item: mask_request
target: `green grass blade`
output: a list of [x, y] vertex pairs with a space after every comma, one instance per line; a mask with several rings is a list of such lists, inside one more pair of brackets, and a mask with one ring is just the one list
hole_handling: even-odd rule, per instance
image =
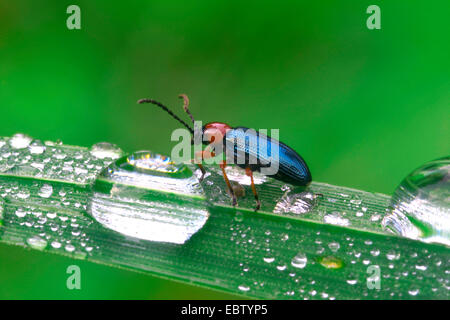
[[[32, 153], [29, 145], [19, 149], [12, 148], [10, 138], [2, 138], [0, 144], [0, 215], [2, 219], [0, 230], [0, 242], [27, 247], [45, 252], [68, 255], [74, 258], [130, 269], [244, 296], [250, 298], [277, 299], [309, 299], [449, 298], [450, 251], [448, 247], [401, 238], [386, 232], [381, 228], [380, 223], [388, 207], [390, 197], [321, 183], [314, 183], [306, 190], [294, 189], [271, 179], [256, 176], [263, 206], [259, 212], [253, 212], [254, 201], [245, 176], [234, 168], [229, 169], [230, 176], [243, 187], [245, 195], [239, 199], [239, 208], [231, 208], [222, 178], [215, 167], [207, 167], [210, 174], [203, 183], [204, 197], [176, 194], [176, 203], [189, 210], [190, 206], [203, 204], [209, 216], [202, 228], [183, 244], [165, 243], [140, 240], [109, 230], [93, 219], [88, 210], [93, 194], [93, 185], [101, 171], [114, 160], [100, 157], [89, 149], [48, 143], [43, 152]], [[171, 193], [143, 190], [143, 194], [158, 202], [164, 202]], [[369, 272], [372, 266], [379, 266], [379, 280]], [[379, 289], [371, 287], [374, 283], [379, 283]]]

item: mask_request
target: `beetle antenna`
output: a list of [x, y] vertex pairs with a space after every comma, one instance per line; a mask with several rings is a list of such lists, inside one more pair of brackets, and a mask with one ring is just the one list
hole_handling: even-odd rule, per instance
[[183, 99], [184, 102], [183, 107], [184, 111], [188, 114], [193, 124], [195, 122], [193, 117], [188, 108], [189, 106], [189, 99], [186, 94], [181, 94], [180, 93], [179, 98]]
[[169, 109], [161, 103], [152, 99], [141, 99], [136, 102], [140, 104], [145, 103], [150, 103], [155, 105], [158, 106], [164, 110], [175, 119], [185, 126], [190, 132], [193, 136], [194, 132], [194, 130], [186, 123], [177, 116]]

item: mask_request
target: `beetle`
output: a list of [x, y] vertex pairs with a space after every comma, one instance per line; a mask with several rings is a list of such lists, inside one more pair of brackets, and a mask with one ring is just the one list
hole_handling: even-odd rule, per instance
[[[235, 160], [239, 159], [242, 161], [234, 161], [237, 165], [245, 170], [246, 175], [250, 177], [252, 190], [256, 203], [255, 211], [259, 210], [261, 205], [255, 185], [253, 176], [253, 172], [259, 171], [271, 161], [277, 161], [277, 165], [278, 169], [276, 173], [269, 175], [276, 179], [297, 186], [308, 186], [312, 180], [311, 173], [304, 159], [294, 150], [285, 144], [275, 139], [245, 127], [232, 127], [222, 122], [211, 122], [204, 125], [201, 130], [202, 140], [207, 147], [195, 155], [195, 159], [204, 159], [214, 157], [225, 151]], [[194, 136], [194, 129], [176, 115], [168, 108], [161, 103], [152, 99], [139, 99], [138, 103], [149, 103], [158, 106], [188, 129], [192, 136]], [[237, 206], [237, 199], [227, 175], [225, 169], [227, 165], [227, 160], [222, 160], [220, 166], [224, 180], [231, 194], [233, 206]], [[275, 160], [260, 152], [258, 146], [263, 143], [269, 149], [278, 146], [279, 156]], [[189, 99], [184, 93], [178, 96], [184, 101], [183, 108], [194, 125], [194, 118], [189, 110]], [[202, 174], [199, 180], [201, 183], [206, 173], [202, 164], [197, 162]], [[258, 142], [255, 144], [243, 143], [236, 143], [237, 140], [248, 142], [248, 138]]]

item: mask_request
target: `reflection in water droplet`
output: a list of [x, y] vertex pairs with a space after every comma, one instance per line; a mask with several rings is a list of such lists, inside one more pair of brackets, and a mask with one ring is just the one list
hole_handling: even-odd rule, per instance
[[26, 241], [29, 246], [34, 249], [40, 250], [44, 250], [45, 249], [47, 245], [47, 241], [37, 236], [33, 236], [35, 237], [28, 238]]
[[304, 268], [307, 264], [307, 256], [304, 254], [300, 252], [292, 259], [291, 264], [293, 267], [298, 268]]
[[343, 267], [344, 265], [343, 261], [339, 258], [331, 256], [327, 256], [323, 257], [320, 257], [318, 260], [319, 263], [323, 266], [330, 269], [338, 269]]
[[[100, 174], [94, 185], [94, 191], [89, 210], [92, 216], [105, 227], [129, 236], [150, 241], [167, 242], [182, 244], [186, 241], [204, 225], [208, 217], [208, 213], [205, 207], [203, 192], [197, 178], [192, 173], [190, 169], [182, 164], [176, 165], [167, 157], [146, 152], [140, 152], [124, 157], [113, 163]], [[187, 197], [190, 201], [189, 206], [181, 205], [180, 196], [185, 202]]]
[[406, 237], [417, 239], [427, 242], [435, 242], [450, 245], [450, 157], [448, 157], [427, 163], [414, 171], [403, 180], [392, 197], [391, 205], [393, 210], [391, 214], [387, 216], [383, 219], [383, 225], [393, 231]]
[[12, 148], [17, 149], [22, 149], [28, 147], [32, 140], [32, 138], [27, 135], [19, 133], [16, 133], [9, 141], [9, 142]]
[[90, 151], [93, 156], [100, 159], [104, 159], [106, 158], [113, 159], [117, 159], [123, 155], [123, 151], [116, 145], [109, 143], [105, 142], [101, 142], [92, 146]]

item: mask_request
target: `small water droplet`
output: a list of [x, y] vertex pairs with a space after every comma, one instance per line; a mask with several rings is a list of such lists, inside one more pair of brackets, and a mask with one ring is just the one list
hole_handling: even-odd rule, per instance
[[28, 213], [25, 211], [24, 211], [20, 208], [15, 211], [15, 215], [20, 218], [26, 217], [24, 216]]
[[234, 220], [237, 222], [242, 222], [244, 218], [243, 219], [243, 215], [242, 212], [237, 211], [235, 215]]
[[427, 270], [427, 266], [425, 265], [417, 265], [414, 267], [418, 270], [425, 271]]
[[281, 265], [276, 267], [278, 269], [276, 270], [283, 271], [288, 267], [285, 265]]
[[56, 249], [62, 248], [60, 247], [62, 246], [60, 242], [54, 241], [51, 243], [51, 246]]
[[75, 251], [75, 246], [72, 245], [72, 244], [68, 244], [65, 246], [65, 250], [68, 252], [72, 252]]
[[44, 198], [48, 198], [52, 195], [53, 191], [53, 187], [49, 184], [44, 184], [41, 188], [38, 193], [39, 196]]
[[12, 148], [17, 149], [23, 149], [27, 147], [28, 147], [32, 140], [32, 138], [27, 135], [20, 133], [16, 133], [9, 141], [9, 142]]
[[271, 263], [275, 261], [275, 258], [271, 257], [267, 257], [263, 258], [263, 261], [267, 263]]
[[89, 152], [95, 157], [101, 159], [109, 158], [110, 159], [117, 159], [121, 157], [123, 155], [123, 151], [117, 146], [113, 144], [105, 142], [94, 144]]
[[419, 294], [420, 290], [416, 288], [412, 289], [407, 292], [412, 296], [417, 296]]
[[27, 190], [23, 190], [19, 191], [16, 195], [18, 198], [22, 199], [26, 199], [30, 197], [30, 192]]
[[350, 225], [350, 221], [346, 218], [341, 217], [340, 213], [338, 212], [333, 212], [333, 213], [325, 215], [324, 218], [323, 217], [325, 223], [342, 226], [348, 226]]
[[35, 249], [39, 250], [43, 250], [45, 249], [47, 245], [47, 241], [37, 236], [32, 236], [34, 237], [31, 237], [26, 240], [28, 245], [32, 248]]
[[300, 252], [292, 259], [291, 264], [293, 267], [302, 269], [303, 268], [307, 265], [307, 260], [308, 260], [306, 255]]
[[44, 146], [40, 140], [34, 140], [28, 147], [29, 150], [31, 154], [36, 154], [36, 155], [44, 153], [46, 149], [45, 144]]
[[400, 259], [400, 253], [396, 253], [395, 251], [391, 250], [386, 254], [387, 259], [390, 260], [396, 260]]
[[246, 292], [250, 290], [250, 287], [244, 285], [240, 285], [239, 287], [238, 285], [238, 288], [241, 292], [242, 291]]
[[339, 250], [340, 246], [340, 244], [336, 242], [331, 242], [328, 244], [328, 248], [329, 247], [331, 251], [336, 252]]

